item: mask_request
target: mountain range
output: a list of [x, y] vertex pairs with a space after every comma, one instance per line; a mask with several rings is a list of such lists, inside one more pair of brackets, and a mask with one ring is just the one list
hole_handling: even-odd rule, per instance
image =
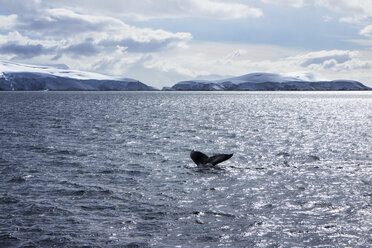
[[372, 90], [372, 89], [357, 81], [349, 80], [334, 80], [330, 81], [324, 80], [318, 80], [310, 73], [286, 74], [262, 73], [252, 73], [241, 76], [219, 80], [192, 80], [179, 82], [171, 87], [164, 87], [163, 90], [174, 91], [310, 91], [314, 90], [323, 91], [354, 90]]
[[[96, 73], [71, 70], [63, 66], [40, 66], [28, 65], [5, 61], [0, 61], [0, 91], [45, 91], [49, 90], [54, 91], [153, 91], [158, 89], [147, 85], [135, 79], [127, 78], [118, 78]], [[372, 90], [372, 89], [357, 81], [349, 80], [334, 80], [330, 81], [317, 79], [310, 73], [285, 74], [263, 73], [251, 73], [241, 76], [215, 80], [196, 80], [182, 81], [177, 83], [171, 87], [165, 87], [161, 90], [168, 91], [310, 91], [314, 90], [325, 91], [350, 90]]]

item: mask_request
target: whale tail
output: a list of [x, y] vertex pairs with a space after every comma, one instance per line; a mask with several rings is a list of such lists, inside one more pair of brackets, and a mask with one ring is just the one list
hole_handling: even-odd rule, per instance
[[191, 151], [190, 156], [194, 163], [198, 165], [204, 165], [209, 164], [216, 165], [231, 158], [234, 155], [232, 154], [217, 154], [210, 157], [209, 157], [203, 153], [198, 151]]

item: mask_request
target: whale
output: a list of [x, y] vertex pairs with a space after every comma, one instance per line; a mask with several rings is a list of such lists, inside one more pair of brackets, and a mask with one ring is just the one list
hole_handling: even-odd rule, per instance
[[229, 159], [234, 155], [232, 154], [216, 154], [210, 157], [209, 157], [205, 154], [199, 151], [196, 151], [192, 150], [190, 154], [190, 157], [197, 166], [206, 166], [210, 165], [214, 166]]

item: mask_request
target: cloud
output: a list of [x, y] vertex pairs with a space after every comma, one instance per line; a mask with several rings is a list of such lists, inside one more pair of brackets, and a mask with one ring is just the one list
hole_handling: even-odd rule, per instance
[[43, 1], [53, 6], [68, 6], [80, 11], [103, 12], [111, 16], [118, 16], [125, 17], [132, 20], [147, 20], [157, 18], [199, 18], [222, 19], [258, 18], [262, 16], [262, 12], [260, 9], [247, 6], [249, 5], [233, 2], [226, 2], [211, 0], [158, 0], [154, 1], [142, 0], [128, 0], [124, 1], [110, 0], [100, 1], [102, 0], [83, 0], [79, 1], [69, 0], [62, 1], [54, 0]]
[[66, 53], [78, 56], [91, 56], [95, 55], [99, 53], [101, 49], [90, 41], [87, 41], [82, 43], [71, 45], [59, 51], [59, 53], [64, 54]]
[[279, 5], [286, 5], [297, 8], [303, 7], [305, 4], [304, 0], [261, 0], [263, 3], [267, 3]]
[[14, 58], [21, 59], [25, 59], [32, 58], [37, 56], [46, 55], [52, 55], [56, 50], [57, 46], [57, 42], [48, 40], [31, 39], [26, 36], [24, 36], [17, 31], [12, 31], [5, 35], [0, 35], [0, 55], [6, 55], [17, 56]]
[[[229, 19], [252, 18], [257, 18], [262, 16], [262, 11], [257, 8], [251, 8], [246, 5], [241, 4], [237, 3], [230, 3], [218, 2], [207, 0], [189, 0], [188, 13], [192, 14], [193, 10], [197, 10], [201, 17], [205, 17], [217, 19]], [[186, 0], [181, 0], [184, 1]]]
[[150, 41], [137, 41], [132, 38], [129, 38], [121, 40], [103, 40], [98, 44], [107, 48], [109, 47], [114, 48], [122, 47], [125, 51], [133, 53], [146, 53], [157, 52], [170, 47], [173, 44], [178, 42], [179, 40], [178, 38], [174, 38], [168, 37], [168, 38]]
[[350, 17], [343, 17], [338, 20], [342, 23], [355, 24], [356, 24], [360, 23], [360, 19], [356, 17], [352, 17], [348, 16]]
[[365, 36], [372, 38], [372, 25], [369, 25], [367, 26], [360, 31], [359, 34]]
[[367, 58], [357, 51], [341, 50], [331, 50], [327, 51], [312, 52], [302, 55], [290, 57], [286, 59], [287, 63], [292, 65], [294, 67], [298, 65], [309, 70], [327, 75], [332, 75], [332, 77], [339, 78], [341, 75], [345, 78], [357, 79], [359, 77], [358, 73], [361, 74], [367, 74], [367, 71], [371, 68], [372, 62], [372, 56], [369, 58]]
[[53, 49], [47, 48], [40, 44], [35, 45], [31, 44], [24, 45], [16, 43], [10, 42], [9, 43], [1, 45], [0, 46], [0, 54], [8, 54], [15, 55], [20, 59], [25, 59], [47, 54], [50, 54], [54, 52]]
[[6, 30], [10, 30], [15, 26], [16, 22], [16, 21], [18, 17], [16, 14], [11, 14], [13, 15], [6, 16], [0, 15], [0, 31], [1, 29]]
[[1, 54], [15, 55], [17, 59], [27, 59], [39, 56], [46, 55], [51, 55], [55, 56], [54, 59], [59, 58], [65, 54], [71, 55], [75, 57], [86, 56], [92, 56], [97, 54], [101, 51], [100, 47], [94, 44], [89, 40], [79, 43], [65, 46], [60, 44], [56, 41], [51, 43], [52, 42], [44, 42], [41, 40], [31, 40], [19, 34], [10, 34], [7, 39], [4, 43], [4, 39], [0, 39], [0, 55]]
[[311, 65], [314, 65], [323, 64], [329, 68], [330, 68], [332, 64], [341, 64], [346, 62], [352, 59], [352, 58], [355, 54], [355, 52], [347, 51], [342, 51], [334, 50], [332, 51], [325, 51], [315, 52], [309, 53], [302, 57], [302, 61], [300, 65], [303, 67], [307, 67]]
[[117, 19], [109, 17], [79, 14], [67, 9], [43, 9], [33, 15], [18, 16], [16, 28], [22, 30], [26, 33], [37, 34], [45, 36], [62, 37], [77, 35], [88, 32], [100, 32], [122, 28], [128, 29], [128, 25]]
[[346, 14], [347, 14], [349, 19], [343, 19], [344, 21], [347, 20], [349, 21], [352, 20], [354, 21], [363, 19], [372, 16], [372, 1], [360, 0], [351, 0], [353, 1], [347, 0], [316, 0], [316, 5], [325, 7], [330, 9], [334, 11], [342, 12]]
[[[57, 8], [59, 9], [43, 9], [23, 15], [18, 15], [0, 16], [0, 20], [10, 20], [7, 25], [1, 24], [0, 28], [5, 31], [9, 31], [8, 35], [2, 36], [0, 54], [13, 54], [20, 58], [30, 58], [43, 55], [52, 55], [54, 60], [61, 58], [63, 55], [80, 56], [90, 56], [99, 54], [101, 52], [109, 53], [114, 52], [119, 48], [123, 49], [128, 53], [145, 53], [156, 52], [174, 47], [182, 46], [192, 38], [191, 34], [182, 32], [174, 33], [158, 29], [156, 30], [148, 28], [138, 28], [127, 24], [117, 18], [95, 15], [90, 15], [77, 13], [71, 10]], [[12, 29], [18, 30], [14, 32], [9, 32]]]

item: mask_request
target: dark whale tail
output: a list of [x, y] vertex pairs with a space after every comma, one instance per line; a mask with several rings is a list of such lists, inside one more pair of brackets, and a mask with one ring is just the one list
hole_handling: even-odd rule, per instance
[[194, 163], [198, 165], [204, 165], [209, 164], [216, 165], [231, 158], [234, 155], [232, 154], [217, 154], [210, 157], [209, 157], [203, 153], [198, 151], [191, 151], [190, 156]]

